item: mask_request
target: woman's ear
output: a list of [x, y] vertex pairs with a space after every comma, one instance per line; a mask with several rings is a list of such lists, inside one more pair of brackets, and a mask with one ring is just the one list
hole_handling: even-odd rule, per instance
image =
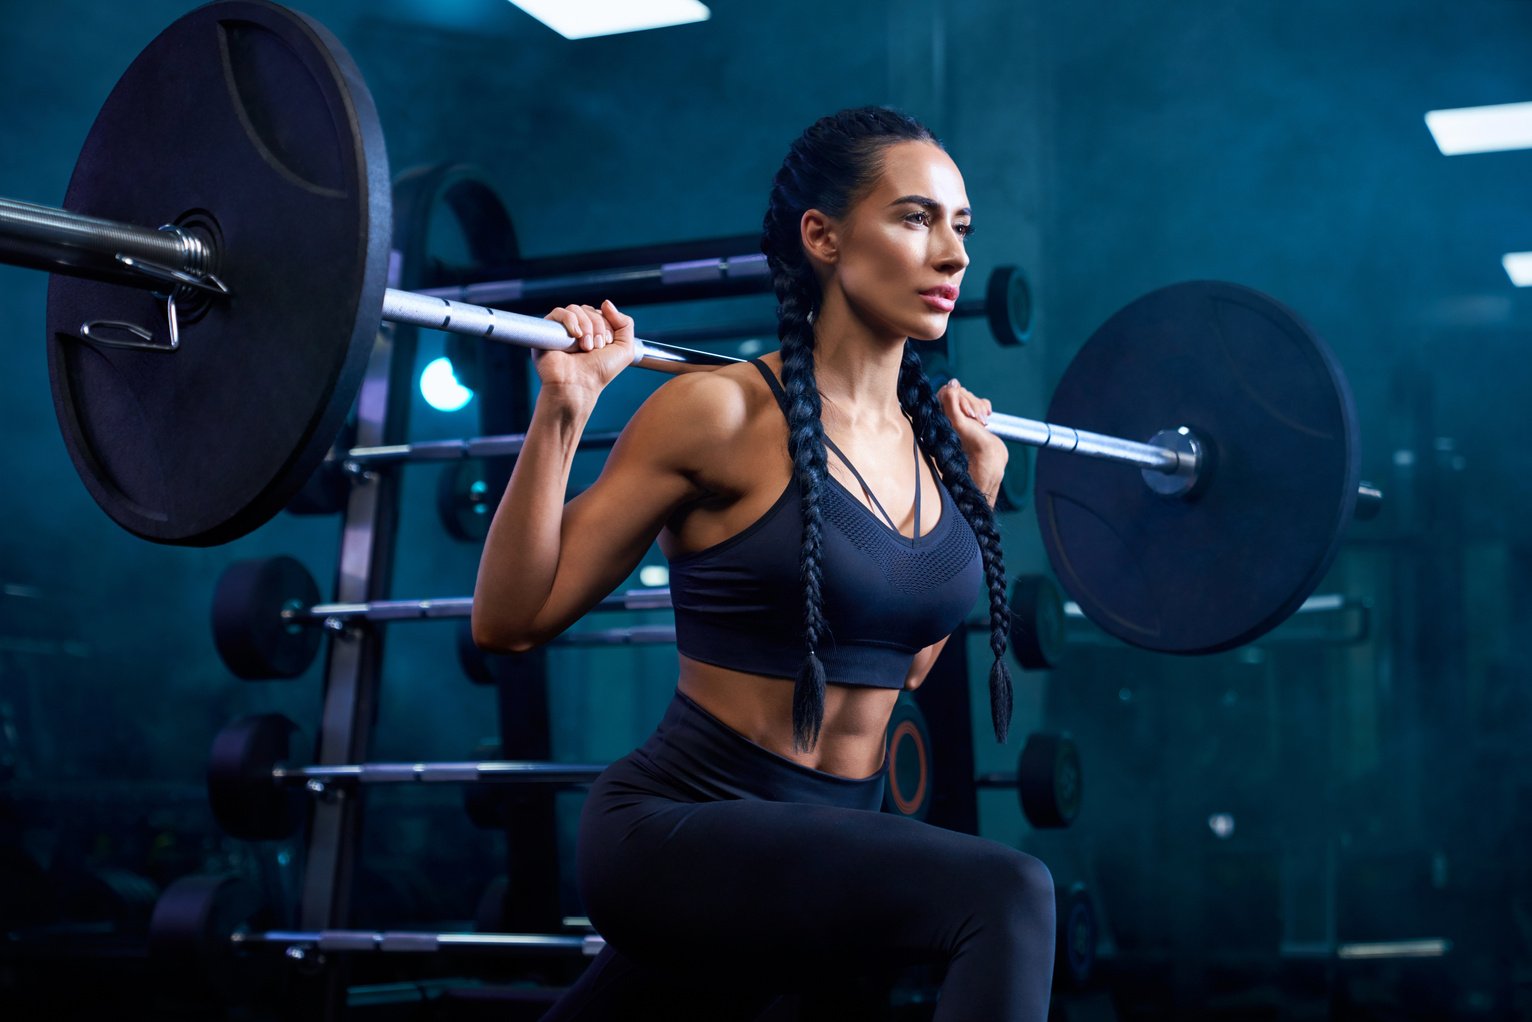
[[800, 237], [806, 253], [817, 264], [832, 265], [837, 261], [839, 236], [836, 222], [818, 209], [808, 209], [803, 215], [800, 222]]

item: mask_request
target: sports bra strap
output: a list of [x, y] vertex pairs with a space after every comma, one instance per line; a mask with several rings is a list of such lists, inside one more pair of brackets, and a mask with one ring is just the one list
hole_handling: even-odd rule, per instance
[[[848, 468], [861, 486], [864, 492], [894, 532], [900, 532], [891, 517], [850, 460], [826, 434], [824, 438], [826, 445]], [[756, 367], [770, 388], [784, 414], [787, 415], [787, 397], [775, 375], [760, 359], [752, 358], [747, 361]], [[920, 537], [921, 505], [921, 487], [920, 469], [921, 453], [918, 442], [918, 437], [914, 437], [914, 452], [916, 471], [916, 489], [914, 499], [914, 523], [915, 533], [911, 541], [917, 541]], [[933, 477], [936, 471], [932, 465]]]
[[784, 414], [787, 414], [787, 397], [784, 391], [773, 372], [759, 358], [752, 358], [747, 361], [758, 369], [770, 388]]

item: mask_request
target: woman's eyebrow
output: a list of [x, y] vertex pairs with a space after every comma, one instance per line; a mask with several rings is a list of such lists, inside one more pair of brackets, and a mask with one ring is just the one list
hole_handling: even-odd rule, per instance
[[[942, 207], [936, 200], [920, 195], [905, 195], [888, 204], [891, 206], [908, 203], [918, 205], [932, 211], [939, 211]], [[963, 207], [955, 211], [955, 215], [972, 216], [972, 211], [970, 207]]]

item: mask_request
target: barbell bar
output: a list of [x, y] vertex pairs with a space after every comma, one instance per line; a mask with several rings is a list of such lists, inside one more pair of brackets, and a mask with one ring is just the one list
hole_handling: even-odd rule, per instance
[[[50, 381], [66, 447], [92, 497], [125, 529], [157, 542], [206, 546], [246, 535], [282, 509], [328, 454], [349, 411], [383, 320], [533, 348], [568, 348], [571, 340], [554, 322], [387, 287], [392, 221], [387, 157], [375, 107], [353, 60], [321, 24], [303, 15], [253, 0], [221, 0], [178, 18], [134, 59], [107, 98], [81, 149], [61, 209], [9, 202], [0, 214], [0, 255], [21, 265], [50, 269], [47, 328]], [[994, 415], [989, 428], [1006, 439], [1037, 447], [1035, 503], [1053, 572], [1094, 623], [1127, 642], [1169, 652], [1206, 653], [1245, 643], [1275, 626], [1313, 592], [1334, 557], [1359, 501], [1359, 440], [1350, 391], [1330, 350], [1291, 310], [1247, 287], [1200, 280], [1159, 289], [1123, 308], [1086, 342], [1063, 375], [1044, 422]], [[734, 359], [641, 340], [633, 346], [636, 364], [671, 373], [709, 369]]]
[[241, 877], [225, 874], [197, 874], [180, 878], [168, 886], [156, 901], [147, 932], [151, 959], [174, 972], [184, 982], [198, 984], [214, 995], [227, 995], [240, 989], [242, 976], [236, 963], [248, 952], [279, 951], [291, 961], [304, 961], [314, 954], [421, 953], [452, 951], [503, 954], [580, 954], [590, 958], [600, 953], [606, 942], [599, 934], [468, 933], [346, 929], [292, 930], [260, 927], [270, 917], [264, 898], [255, 886]]
[[[221, 660], [236, 677], [251, 680], [299, 677], [317, 657], [324, 633], [344, 634], [354, 623], [465, 619], [471, 615], [472, 597], [457, 597], [341, 603], [321, 603], [317, 583], [299, 561], [286, 555], [234, 561], [224, 570], [215, 586], [211, 619], [215, 648]], [[675, 643], [674, 626], [667, 624], [570, 631], [550, 641], [565, 646], [659, 645]], [[669, 589], [636, 589], [608, 596], [598, 603], [595, 610], [640, 610], [669, 608]]]
[[291, 760], [291, 744], [298, 725], [281, 714], [260, 714], [239, 719], [221, 729], [212, 743], [207, 774], [208, 801], [216, 821], [227, 834], [244, 840], [276, 840], [288, 837], [301, 828], [310, 796], [331, 797], [335, 791], [362, 785], [460, 784], [537, 785], [590, 784], [609, 764], [593, 764], [496, 760], [392, 762], [313, 765], [294, 764]]

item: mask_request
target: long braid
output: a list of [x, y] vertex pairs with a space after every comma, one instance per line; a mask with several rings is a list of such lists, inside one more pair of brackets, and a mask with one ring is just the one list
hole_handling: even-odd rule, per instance
[[898, 388], [901, 407], [911, 419], [921, 448], [935, 459], [941, 477], [959, 510], [976, 535], [981, 553], [990, 601], [991, 648], [995, 656], [989, 674], [992, 721], [997, 741], [1005, 743], [1012, 715], [1012, 690], [1010, 674], [1005, 660], [1010, 614], [1006, 592], [1006, 577], [998, 529], [992, 507], [969, 475], [968, 459], [955, 430], [935, 396], [914, 346], [907, 341], [901, 362]]
[[810, 316], [813, 302], [812, 281], [786, 272], [773, 275], [779, 299], [779, 336], [781, 343], [783, 385], [787, 396], [788, 450], [799, 487], [803, 538], [800, 554], [800, 575], [804, 592], [803, 628], [807, 654], [795, 681], [793, 700], [794, 745], [807, 750], [815, 745], [823, 722], [826, 675], [817, 651], [828, 629], [823, 613], [821, 560], [823, 525], [819, 499], [828, 477], [821, 399], [814, 373], [814, 334]]

